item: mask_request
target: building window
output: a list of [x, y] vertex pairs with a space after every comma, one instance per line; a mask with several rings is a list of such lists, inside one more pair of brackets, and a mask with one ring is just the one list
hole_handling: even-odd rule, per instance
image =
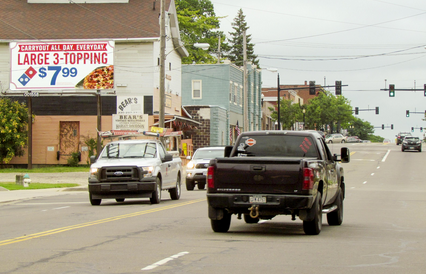
[[201, 99], [202, 97], [202, 81], [200, 80], [193, 80], [192, 83], [192, 99]]
[[243, 86], [240, 85], [239, 90], [239, 95], [240, 93], [239, 98], [240, 98], [239, 105], [242, 106], [243, 102]]
[[172, 65], [169, 61], [169, 71], [173, 70], [172, 69]]
[[233, 88], [233, 84], [231, 80], [229, 88], [229, 101], [232, 102], [232, 98]]
[[238, 89], [238, 84], [235, 84], [234, 87], [233, 98], [233, 102], [236, 106], [237, 103]]

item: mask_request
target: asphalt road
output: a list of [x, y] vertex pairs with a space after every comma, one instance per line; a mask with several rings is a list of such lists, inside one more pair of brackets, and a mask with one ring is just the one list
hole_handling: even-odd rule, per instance
[[[0, 242], [0, 273], [326, 273], [426, 273], [426, 239], [426, 185], [424, 181], [425, 152], [400, 152], [400, 146], [376, 144], [349, 144], [352, 154], [351, 163], [345, 164], [346, 198], [343, 224], [338, 227], [328, 226], [324, 217], [322, 232], [317, 236], [304, 235], [301, 220], [291, 221], [291, 216], [280, 216], [268, 221], [262, 221], [258, 224], [247, 224], [233, 216], [229, 233], [213, 233], [210, 227], [204, 190], [183, 191], [182, 198], [176, 201], [171, 200], [167, 192], [163, 192], [161, 204], [151, 205], [148, 199], [130, 199], [120, 204], [112, 200], [103, 200], [100, 206], [90, 206], [87, 192], [79, 191], [0, 204], [1, 227]], [[340, 145], [330, 145], [334, 153], [338, 153]]]

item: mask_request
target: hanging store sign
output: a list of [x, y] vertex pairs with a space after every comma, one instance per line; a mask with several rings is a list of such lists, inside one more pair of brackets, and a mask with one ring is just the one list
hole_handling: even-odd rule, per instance
[[10, 43], [11, 68], [10, 79], [10, 90], [53, 90], [72, 89], [76, 90], [99, 89], [114, 89], [114, 41], [93, 41], [71, 42], [14, 42]]
[[147, 131], [148, 129], [148, 114], [133, 115], [119, 114], [113, 114], [112, 117], [113, 118], [112, 122], [112, 126], [113, 130], [134, 130], [140, 132]]

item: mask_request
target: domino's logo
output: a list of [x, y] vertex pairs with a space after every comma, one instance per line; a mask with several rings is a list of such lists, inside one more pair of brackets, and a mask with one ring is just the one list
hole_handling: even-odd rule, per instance
[[24, 86], [26, 86], [29, 81], [35, 76], [37, 72], [33, 67], [29, 67], [24, 73], [21, 77], [19, 77], [18, 81]]

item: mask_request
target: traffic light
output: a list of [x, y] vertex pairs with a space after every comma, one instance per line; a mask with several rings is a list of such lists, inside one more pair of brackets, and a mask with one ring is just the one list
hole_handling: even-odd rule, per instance
[[409, 117], [410, 115], [409, 110], [406, 110], [406, 117]]
[[[341, 81], [335, 81], [335, 93], [336, 95], [340, 95], [342, 94], [341, 87]], [[426, 95], [426, 90], [425, 92], [425, 97]]]
[[358, 115], [359, 113], [359, 108], [357, 107], [355, 107], [355, 115]]
[[375, 109], [375, 113], [376, 115], [379, 114], [379, 107], [376, 107]]
[[424, 95], [426, 98], [426, 84], [424, 84]]
[[382, 129], [383, 131], [385, 127], [383, 123], [382, 125]]
[[315, 81], [310, 81], [309, 84], [309, 95], [314, 95], [316, 94], [315, 89]]
[[414, 127], [411, 127], [411, 131], [414, 132]]
[[421, 126], [420, 128], [420, 132], [423, 132], [423, 128]]
[[393, 124], [391, 124], [391, 130], [393, 130]]
[[389, 84], [389, 97], [395, 97], [395, 85], [393, 84]]

